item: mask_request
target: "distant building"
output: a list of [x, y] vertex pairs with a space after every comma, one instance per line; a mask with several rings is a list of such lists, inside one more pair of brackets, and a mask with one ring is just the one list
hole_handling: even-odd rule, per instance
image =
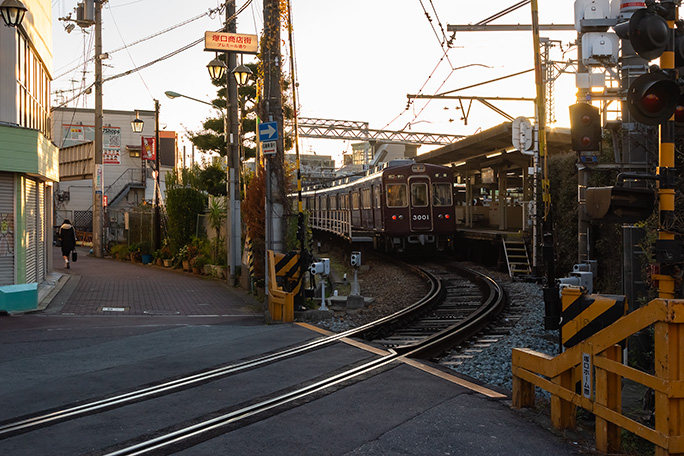
[[357, 173], [393, 160], [408, 158], [415, 158], [420, 145], [414, 144], [395, 143], [376, 141], [368, 141], [352, 144], [352, 153], [343, 155], [343, 167], [337, 171], [340, 175]]
[[[336, 177], [335, 168], [335, 162], [331, 155], [300, 154], [300, 167], [302, 183], [304, 186], [324, 181], [330, 180]], [[286, 162], [293, 166], [296, 164], [296, 154], [286, 154], [285, 157]]]
[[[103, 114], [103, 185], [107, 203], [105, 230], [107, 238], [118, 240], [125, 225], [125, 213], [131, 209], [140, 206], [143, 202], [152, 203], [154, 199], [155, 180], [153, 175], [154, 161], [145, 160], [142, 151], [142, 138], [155, 136], [155, 111], [138, 111], [139, 117], [144, 123], [143, 132], [137, 133], [132, 132], [131, 123], [136, 117], [136, 111], [104, 110]], [[70, 219], [78, 231], [92, 232], [92, 208], [93, 200], [92, 175], [94, 167], [93, 155], [94, 147], [94, 109], [60, 107], [53, 110], [52, 123], [54, 141], [60, 149], [60, 181], [55, 190], [56, 198], [55, 225], [59, 225], [66, 218]], [[160, 184], [162, 201], [166, 190], [165, 176], [180, 160], [177, 153], [175, 132], [161, 130], [160, 135], [161, 150], [160, 159]]]
[[52, 5], [50, 0], [22, 0], [28, 10], [20, 27], [8, 27], [0, 20], [0, 311], [9, 312], [37, 309], [40, 288], [52, 266], [52, 184], [59, 180], [58, 161], [58, 150], [50, 140], [49, 100], [52, 64]]

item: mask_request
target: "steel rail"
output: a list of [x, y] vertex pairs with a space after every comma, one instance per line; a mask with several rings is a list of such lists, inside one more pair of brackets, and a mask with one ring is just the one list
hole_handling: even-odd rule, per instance
[[376, 324], [384, 324], [389, 320], [400, 319], [402, 315], [423, 304], [431, 301], [439, 290], [435, 281], [431, 279], [431, 288], [425, 297], [407, 308], [387, 317], [347, 331], [317, 339], [307, 343], [251, 360], [210, 370], [189, 376], [114, 396], [47, 413], [42, 413], [34, 416], [0, 425], [0, 440], [41, 427], [77, 418], [82, 416], [115, 408], [131, 403], [151, 399], [160, 395], [216, 380], [246, 370], [273, 363], [320, 348], [344, 338], [356, 336], [361, 333], [370, 330]]
[[[490, 296], [476, 312], [477, 316], [448, 331], [443, 331], [412, 346], [405, 347], [405, 353], [394, 352], [380, 358], [274, 398], [269, 399], [175, 431], [107, 453], [104, 456], [138, 456], [162, 450], [172, 445], [191, 445], [190, 439], [201, 439], [202, 435], [239, 421], [313, 395], [344, 382], [375, 371], [403, 358], [418, 358], [430, 355], [459, 339], [470, 336], [462, 336], [459, 332], [469, 333], [481, 324], [484, 317], [500, 309], [503, 299], [503, 292], [495, 281], [475, 271], [467, 270], [469, 275], [476, 276], [485, 283], [490, 292]], [[437, 289], [442, 290], [441, 281], [429, 273], [425, 272], [437, 285]], [[431, 298], [422, 302], [434, 300], [437, 295], [432, 294]]]
[[[419, 270], [431, 283], [430, 291], [421, 299], [410, 306], [391, 315], [347, 331], [329, 336], [252, 360], [203, 372], [149, 387], [129, 392], [112, 397], [9, 423], [0, 426], [0, 440], [41, 427], [98, 412], [149, 399], [167, 393], [214, 380], [242, 371], [272, 363], [316, 349], [344, 338], [367, 335], [373, 332], [377, 326], [396, 327], [432, 306], [444, 296], [444, 288], [440, 280], [425, 270]], [[401, 353], [390, 349], [391, 354], [360, 367], [350, 370], [348, 376], [343, 373], [332, 378], [335, 384], [355, 376], [354, 373], [365, 366], [364, 372], [368, 372], [378, 362], [380, 367], [400, 356], [420, 357], [450, 343], [443, 338], [454, 338], [457, 331], [446, 331], [423, 341], [427, 345], [421, 349], [423, 342], [412, 346], [401, 347]], [[299, 390], [302, 395], [307, 391], [316, 392], [329, 386], [327, 379]], [[235, 422], [238, 416], [244, 418], [273, 407], [247, 413], [243, 411], [230, 412], [229, 422]]]

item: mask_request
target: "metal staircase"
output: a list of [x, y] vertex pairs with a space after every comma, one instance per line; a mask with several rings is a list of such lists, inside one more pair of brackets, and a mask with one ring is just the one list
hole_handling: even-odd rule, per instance
[[105, 193], [109, 199], [108, 205], [115, 206], [119, 201], [127, 195], [131, 188], [145, 188], [146, 181], [143, 169], [137, 168], [129, 168], [121, 174], [121, 176], [108, 187], [106, 188]]
[[532, 271], [526, 244], [522, 236], [503, 236], [502, 240], [510, 277], [514, 279], [530, 275]]

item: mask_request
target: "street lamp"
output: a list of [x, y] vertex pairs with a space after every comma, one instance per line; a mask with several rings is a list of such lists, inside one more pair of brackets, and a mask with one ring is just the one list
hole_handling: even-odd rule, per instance
[[240, 86], [244, 86], [249, 78], [253, 73], [248, 67], [243, 64], [241, 64], [232, 70], [232, 75], [233, 74], [237, 82]]
[[[158, 100], [154, 99], [155, 105], [155, 173], [154, 178], [155, 182], [154, 199], [154, 247], [155, 251], [161, 249], [161, 225], [160, 202], [161, 197], [160, 180], [160, 152], [161, 152], [159, 132], [159, 116], [160, 104]], [[144, 126], [144, 121], [138, 117], [140, 112], [136, 111], [136, 118], [131, 123], [132, 132], [141, 133]]]
[[212, 79], [218, 81], [222, 79], [224, 75], [227, 70], [226, 64], [218, 58], [214, 58], [208, 65], [207, 63], [207, 68]]
[[139, 118], [139, 113], [140, 112], [136, 111], [136, 118], [132, 121], [131, 122], [132, 131], [136, 133], [141, 133], [143, 129], [144, 125], [144, 121], [143, 120]]
[[2, 16], [3, 20], [7, 26], [14, 27], [20, 25], [27, 11], [26, 7], [21, 1], [17, 0], [4, 0], [0, 6], [0, 15]]
[[[228, 242], [227, 257], [229, 268], [229, 280], [235, 277], [237, 261], [235, 253], [240, 247], [238, 242], [236, 242], [235, 237], [240, 235], [236, 231], [235, 225], [239, 226], [239, 210], [234, 200], [235, 194], [230, 191], [234, 187], [230, 185], [231, 181], [229, 173], [226, 177], [228, 190], [227, 197], [229, 204], [227, 216], [227, 226]], [[181, 97], [185, 98], [214, 107], [222, 112], [224, 123], [224, 138], [227, 149], [227, 156], [228, 170], [230, 170], [230, 164], [228, 146], [229, 141], [228, 131], [227, 108], [224, 110], [213, 103], [202, 100], [172, 91], [166, 91], [165, 94], [168, 98], [173, 99]], [[214, 62], [218, 61], [221, 65], [215, 65], [219, 67], [223, 65], [225, 75], [226, 65], [216, 58], [208, 67]]]

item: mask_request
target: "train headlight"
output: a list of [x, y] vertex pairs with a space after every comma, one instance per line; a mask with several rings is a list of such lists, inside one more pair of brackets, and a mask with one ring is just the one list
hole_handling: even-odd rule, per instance
[[439, 214], [438, 217], [440, 219], [444, 218], [444, 215], [443, 214]]
[[398, 216], [399, 220], [403, 220], [404, 218], [405, 217], [401, 214]]

